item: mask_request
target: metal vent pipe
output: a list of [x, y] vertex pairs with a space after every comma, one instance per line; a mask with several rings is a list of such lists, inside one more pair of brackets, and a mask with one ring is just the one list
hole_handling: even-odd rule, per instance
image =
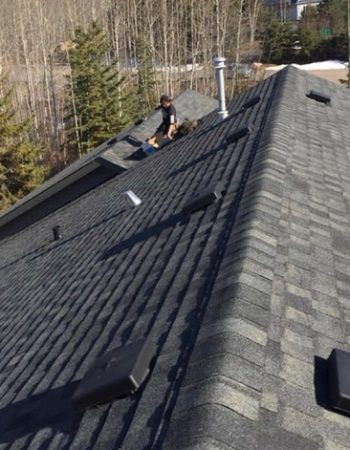
[[224, 73], [226, 58], [222, 57], [216, 57], [213, 61], [216, 74], [217, 87], [218, 91], [219, 107], [219, 115], [223, 121], [228, 115], [228, 112], [226, 108], [225, 91], [224, 77]]
[[129, 203], [130, 204], [135, 207], [139, 206], [142, 202], [140, 198], [131, 190], [127, 190], [129, 191], [124, 192], [124, 194], [126, 198]]

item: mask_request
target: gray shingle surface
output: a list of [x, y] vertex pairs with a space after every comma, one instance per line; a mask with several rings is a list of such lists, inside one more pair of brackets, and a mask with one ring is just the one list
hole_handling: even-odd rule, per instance
[[[23, 214], [40, 205], [43, 211], [48, 210], [47, 214], [52, 212], [52, 208], [42, 205], [46, 199], [51, 199], [51, 204], [57, 204], [57, 209], [91, 189], [95, 187], [94, 178], [100, 177], [102, 182], [136, 165], [138, 161], [134, 159], [129, 160], [130, 156], [136, 152], [139, 147], [139, 143], [144, 141], [153, 134], [162, 120], [160, 110], [155, 110], [149, 114], [139, 123], [116, 135], [54, 176], [0, 215], [0, 227], [17, 219], [23, 222]], [[186, 118], [197, 120], [216, 109], [218, 101], [189, 89], [176, 96], [173, 102], [177, 109], [177, 117], [180, 122]], [[64, 195], [59, 205], [57, 196], [59, 194]], [[61, 193], [67, 188], [71, 190], [71, 194]], [[82, 177], [90, 175], [89, 181], [84, 181]], [[0, 234], [0, 239], [11, 233]], [[31, 224], [35, 220], [30, 220]]]
[[[315, 384], [322, 388], [324, 380], [324, 362], [333, 346], [349, 350], [350, 290], [349, 197], [349, 91], [289, 67], [233, 101], [228, 120], [218, 123], [214, 113], [193, 134], [172, 145], [0, 244], [0, 334], [1, 338], [0, 385], [0, 444], [1, 448], [80, 449], [273, 449], [350, 449], [349, 418], [323, 408], [322, 389], [315, 394]], [[134, 341], [150, 333], [157, 346], [157, 360], [147, 383], [133, 396], [87, 410], [81, 417], [73, 410], [70, 399], [77, 384], [96, 357], [111, 348]], [[222, 201], [187, 217], [181, 209], [194, 193], [218, 181], [226, 192]], [[234, 144], [225, 144], [227, 134], [247, 123], [253, 124], [251, 133]], [[131, 188], [144, 201], [139, 208], [131, 209], [120, 194]], [[331, 96], [331, 106], [320, 104], [304, 96], [311, 88]], [[245, 100], [260, 93], [262, 101], [244, 112], [239, 109]], [[58, 242], [51, 242], [51, 227], [59, 223], [64, 237]]]

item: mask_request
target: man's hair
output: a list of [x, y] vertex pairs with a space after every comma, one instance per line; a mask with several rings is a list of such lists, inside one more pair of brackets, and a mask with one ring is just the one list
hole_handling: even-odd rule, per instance
[[161, 95], [160, 100], [160, 102], [166, 101], [167, 102], [171, 102], [171, 100], [172, 100], [170, 96], [166, 95]]

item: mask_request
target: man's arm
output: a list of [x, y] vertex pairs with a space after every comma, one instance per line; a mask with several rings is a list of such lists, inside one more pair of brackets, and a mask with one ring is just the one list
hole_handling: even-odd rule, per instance
[[173, 138], [173, 134], [176, 128], [176, 127], [175, 123], [171, 123], [169, 126], [168, 130], [167, 135], [166, 134], [167, 139], [171, 140]]
[[173, 134], [176, 128], [176, 111], [174, 106], [172, 105], [171, 105], [169, 113], [170, 115], [170, 123], [167, 132], [167, 136], [166, 134], [167, 139], [171, 140], [173, 136]]

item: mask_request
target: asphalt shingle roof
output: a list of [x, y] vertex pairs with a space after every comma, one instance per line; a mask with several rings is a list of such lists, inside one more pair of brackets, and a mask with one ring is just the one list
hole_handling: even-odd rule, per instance
[[[136, 124], [116, 135], [48, 180], [10, 208], [0, 215], [0, 239], [18, 231], [19, 225], [11, 231], [11, 226], [3, 227], [16, 220], [26, 226], [51, 212], [92, 189], [97, 185], [118, 174], [138, 164], [137, 160], [129, 158], [139, 149], [141, 143], [152, 135], [162, 120], [161, 111], [157, 109], [150, 113]], [[216, 100], [188, 89], [177, 96], [173, 101], [177, 109], [177, 118], [181, 123], [186, 118], [193, 120], [197, 120], [216, 109], [218, 104]], [[40, 209], [39, 213], [34, 212], [35, 208]]]
[[[159, 125], [162, 121], [161, 111], [158, 109], [149, 114], [141, 123], [131, 128], [122, 134], [122, 139], [120, 139], [104, 153], [105, 160], [109, 160], [118, 164], [128, 169], [138, 163], [133, 160], [129, 157], [138, 149], [129, 144], [135, 139], [135, 144], [139, 141], [143, 142], [148, 138], [152, 136]], [[218, 101], [212, 98], [202, 95], [195, 91], [188, 89], [174, 99], [173, 103], [176, 108], [178, 121], [182, 123], [184, 119], [197, 120], [212, 112], [218, 108]]]
[[[216, 113], [209, 114], [195, 132], [13, 236], [0, 242], [0, 333], [1, 337], [0, 384], [0, 448], [67, 449], [147, 449], [343, 449], [350, 448], [349, 418], [330, 411], [325, 405], [325, 360], [333, 347], [349, 350], [350, 312], [350, 261], [349, 91], [290, 67], [274, 75], [232, 102], [228, 119], [218, 123]], [[87, 410], [79, 416], [70, 401], [77, 384], [98, 355], [150, 334], [157, 347], [156, 361], [148, 380], [135, 395]], [[222, 200], [188, 217], [181, 209], [196, 192], [219, 183], [224, 193]], [[320, 104], [304, 95], [312, 88], [331, 96], [331, 105]], [[139, 208], [129, 207], [122, 193], [131, 188], [144, 202]], [[249, 124], [252, 132], [231, 144], [228, 138], [238, 127]], [[247, 110], [241, 108], [245, 101], [259, 93], [262, 101]], [[52, 227], [60, 224], [63, 235], [59, 242], [52, 242]]]

